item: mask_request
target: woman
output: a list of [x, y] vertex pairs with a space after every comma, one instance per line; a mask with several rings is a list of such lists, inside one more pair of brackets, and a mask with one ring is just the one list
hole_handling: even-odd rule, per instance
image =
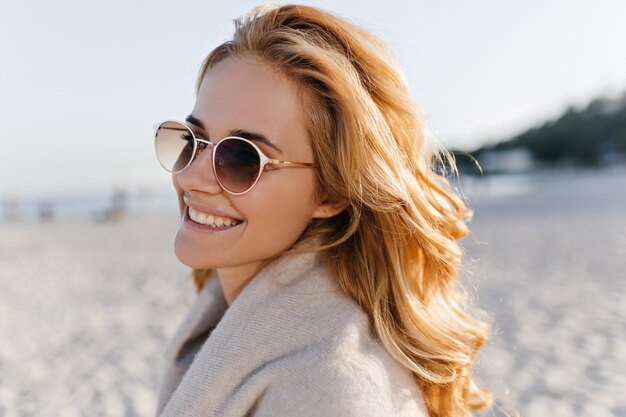
[[467, 209], [431, 164], [435, 152], [425, 140], [423, 128], [400, 71], [379, 40], [353, 24], [313, 7], [292, 6], [258, 8], [237, 23], [233, 40], [218, 46], [206, 59], [199, 74], [196, 105], [185, 122], [167, 121], [156, 128], [156, 149], [161, 164], [172, 173], [183, 219], [174, 245], [177, 257], [192, 269], [199, 295], [167, 348], [166, 368], [157, 413], [163, 416], [460, 416], [490, 405], [489, 392], [474, 385], [470, 369], [489, 329], [485, 324], [466, 315], [455, 277], [462, 252], [456, 240], [466, 235]]

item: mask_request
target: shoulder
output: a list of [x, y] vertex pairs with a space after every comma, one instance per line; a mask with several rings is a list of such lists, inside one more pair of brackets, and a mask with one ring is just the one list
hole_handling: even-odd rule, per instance
[[315, 262], [313, 256], [306, 255], [284, 259], [255, 278], [232, 305], [213, 342], [220, 352], [228, 351], [240, 372], [247, 375], [242, 383], [242, 392], [254, 392], [255, 400], [254, 417], [285, 416], [314, 417], [339, 416], [353, 416], [426, 417], [422, 394], [411, 373], [393, 358], [372, 333], [367, 315], [354, 300], [342, 293], [321, 265]]
[[427, 417], [428, 413], [424, 407], [422, 394], [409, 371], [401, 365], [370, 335], [365, 314], [354, 310], [352, 314], [340, 319], [341, 325], [336, 326], [333, 336], [320, 340], [302, 350], [286, 356], [270, 365], [276, 369], [271, 373], [276, 376], [258, 402], [254, 416], [296, 415], [304, 417], [325, 416], [404, 416]]

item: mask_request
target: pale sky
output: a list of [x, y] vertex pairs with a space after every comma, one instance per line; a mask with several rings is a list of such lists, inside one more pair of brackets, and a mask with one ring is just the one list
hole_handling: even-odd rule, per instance
[[[193, 108], [195, 79], [201, 62], [210, 50], [232, 35], [232, 21], [260, 3], [256, 1], [66, 1], [0, 0], [0, 120], [3, 131], [0, 141], [0, 194], [11, 194], [106, 190], [115, 187], [167, 186], [170, 177], [157, 164], [152, 147], [152, 127], [158, 120], [183, 118]], [[445, 146], [466, 149], [504, 138], [559, 114], [569, 104], [584, 105], [596, 95], [614, 95], [626, 90], [626, 2], [621, 0], [531, 0], [520, 2], [491, 0], [457, 1], [360, 1], [335, 0], [301, 2], [330, 10], [371, 30], [390, 45], [405, 69], [415, 99], [423, 112], [428, 130]]]

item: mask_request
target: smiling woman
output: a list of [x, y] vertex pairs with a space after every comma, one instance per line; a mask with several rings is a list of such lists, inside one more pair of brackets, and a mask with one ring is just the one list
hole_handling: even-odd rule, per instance
[[[196, 132], [206, 138], [220, 138], [213, 151], [200, 154], [195, 162], [181, 172], [174, 175], [174, 184], [182, 200], [182, 207], [191, 213], [196, 212], [200, 220], [215, 218], [215, 224], [202, 224], [186, 214], [176, 240], [176, 253], [181, 262], [196, 269], [218, 268], [220, 280], [228, 302], [232, 303], [245, 284], [259, 269], [262, 262], [291, 247], [302, 234], [313, 218], [333, 217], [345, 208], [345, 204], [315, 201], [315, 176], [311, 169], [265, 171], [259, 157], [264, 154], [286, 156], [295, 161], [313, 161], [313, 153], [309, 144], [302, 111], [296, 90], [287, 79], [266, 64], [233, 57], [215, 64], [203, 77], [194, 110], [188, 120], [193, 120]], [[233, 133], [253, 131], [250, 142], [234, 139]], [[232, 189], [232, 182], [245, 183], [244, 187]], [[228, 141], [233, 142], [228, 151], [222, 149]], [[216, 229], [220, 222], [234, 224]], [[313, 163], [303, 163], [302, 167], [311, 167]]]
[[192, 268], [199, 295], [168, 346], [158, 408], [161, 416], [463, 416], [490, 404], [490, 394], [474, 385], [471, 371], [477, 352], [486, 338], [487, 326], [465, 314], [456, 275], [462, 252], [456, 241], [466, 234], [467, 209], [431, 164], [434, 151], [429, 145], [400, 71], [383, 45], [366, 31], [326, 12], [305, 6], [271, 6], [256, 9], [237, 24], [234, 39], [219, 46], [208, 56], [200, 72], [196, 104], [185, 122], [167, 121], [157, 126], [155, 137], [158, 159], [172, 173], [183, 219], [174, 246], [179, 261]]

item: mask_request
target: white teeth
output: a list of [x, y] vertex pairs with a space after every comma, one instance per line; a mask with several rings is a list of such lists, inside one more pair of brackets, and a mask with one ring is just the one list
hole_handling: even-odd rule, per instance
[[215, 216], [201, 212], [199, 212], [189, 206], [189, 216], [195, 223], [203, 224], [214, 227], [227, 226], [233, 226], [237, 225], [241, 222], [234, 219], [224, 218], [217, 216]]

